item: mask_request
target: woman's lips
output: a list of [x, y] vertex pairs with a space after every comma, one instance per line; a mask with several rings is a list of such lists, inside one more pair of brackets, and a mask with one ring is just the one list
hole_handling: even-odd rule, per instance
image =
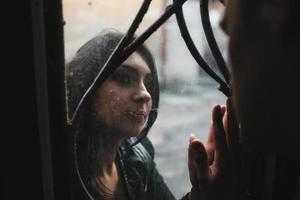
[[127, 116], [131, 119], [138, 122], [144, 122], [146, 118], [146, 116], [147, 116], [145, 112], [138, 112], [130, 111], [125, 113], [126, 115]]

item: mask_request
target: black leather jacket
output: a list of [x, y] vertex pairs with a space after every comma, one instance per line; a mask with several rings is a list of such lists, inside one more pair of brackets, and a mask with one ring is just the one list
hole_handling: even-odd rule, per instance
[[126, 149], [127, 146], [133, 143], [133, 140], [128, 139], [122, 147], [119, 152], [119, 156], [118, 158], [120, 162], [121, 170], [127, 189], [129, 196], [131, 200], [174, 200], [175, 198], [166, 185], [162, 177], [157, 170], [154, 161], [154, 149], [152, 144], [148, 138], [144, 138], [141, 142], [134, 146], [128, 149]]
[[[175, 200], [175, 198], [165, 183], [162, 177], [158, 172], [153, 161], [154, 157], [154, 149], [152, 144], [148, 138], [144, 138], [141, 142], [129, 148], [130, 145], [134, 143], [134, 139], [127, 139], [124, 143], [119, 150], [117, 158], [118, 164], [122, 176], [121, 178], [125, 185], [127, 192], [128, 198], [131, 200]], [[100, 194], [95, 191], [91, 191], [90, 193], [95, 200], [105, 200]]]

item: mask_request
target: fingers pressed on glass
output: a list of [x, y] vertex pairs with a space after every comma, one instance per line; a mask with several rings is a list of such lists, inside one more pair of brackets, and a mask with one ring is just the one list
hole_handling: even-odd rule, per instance
[[213, 110], [213, 126], [214, 130], [215, 142], [216, 148], [215, 146], [216, 155], [215, 159], [217, 163], [223, 162], [222, 161], [222, 159], [225, 159], [227, 151], [227, 145], [224, 127], [223, 124], [223, 117], [220, 106], [215, 106]]
[[196, 169], [197, 185], [192, 185], [195, 186], [203, 185], [207, 182], [208, 178], [208, 169], [207, 156], [206, 151], [204, 145], [198, 140], [196, 139], [191, 142], [189, 149], [189, 158], [191, 161], [196, 167], [195, 166]]

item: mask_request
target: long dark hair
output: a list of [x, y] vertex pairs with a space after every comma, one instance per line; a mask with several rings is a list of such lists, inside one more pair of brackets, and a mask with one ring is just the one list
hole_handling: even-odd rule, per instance
[[[94, 187], [93, 178], [98, 177], [99, 168], [101, 165], [101, 155], [105, 153], [101, 147], [101, 141], [106, 141], [105, 134], [100, 134], [99, 131], [103, 133], [109, 131], [105, 124], [102, 124], [94, 122], [95, 118], [90, 110], [91, 102], [93, 95], [89, 95], [89, 99], [82, 106], [79, 113], [76, 114], [75, 119], [73, 116], [75, 110], [84, 94], [93, 82], [115, 48], [124, 35], [116, 30], [110, 29], [102, 31], [102, 32], [84, 44], [77, 52], [71, 61], [66, 64], [67, 98], [68, 118], [73, 119], [70, 123], [70, 136], [71, 146], [74, 158], [75, 170], [81, 182], [85, 182], [83, 186]], [[150, 112], [148, 121], [146, 126], [136, 139], [134, 145], [145, 137], [156, 119], [159, 102], [159, 88], [157, 72], [154, 60], [151, 53], [145, 45], [141, 45], [136, 51], [145, 61], [151, 70], [153, 78], [149, 91], [152, 98], [152, 108]]]

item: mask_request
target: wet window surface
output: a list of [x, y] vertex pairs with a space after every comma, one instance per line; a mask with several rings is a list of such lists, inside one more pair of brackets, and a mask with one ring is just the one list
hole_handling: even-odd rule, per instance
[[[211, 121], [211, 109], [216, 104], [224, 104], [226, 97], [217, 89], [218, 85], [199, 68], [188, 51], [181, 37], [175, 18], [173, 16], [146, 41], [147, 46], [154, 56], [160, 88], [160, 99], [157, 118], [147, 135], [155, 148], [155, 161], [158, 169], [171, 191], [177, 199], [180, 198], [190, 190], [190, 184], [187, 165], [187, 155], [188, 139], [191, 132], [195, 133], [198, 138], [205, 141], [208, 128]], [[82, 45], [104, 29], [113, 28], [125, 33], [138, 10], [142, 0], [93, 0], [89, 1], [75, 0], [63, 0], [63, 7], [65, 26], [65, 56], [66, 62], [70, 61]], [[119, 103], [125, 95], [133, 94], [136, 90], [140, 90], [139, 95], [136, 100], [145, 104], [150, 101], [151, 95], [150, 89], [153, 79], [149, 65], [144, 59], [137, 55], [133, 54], [114, 73], [101, 87], [101, 92], [97, 93], [93, 106], [99, 112], [94, 114], [112, 126], [122, 124], [123, 120], [104, 113], [119, 113]], [[188, 1], [184, 6], [184, 12], [189, 29], [197, 47], [204, 58], [217, 71], [216, 66], [209, 49], [201, 25], [198, 1]], [[219, 20], [222, 15], [223, 8], [220, 4], [212, 3], [210, 13], [212, 26], [219, 46], [224, 55], [227, 49], [227, 39], [223, 33], [218, 27]], [[153, 0], [149, 10], [142, 24], [137, 33], [139, 34], [161, 15], [169, 1]], [[136, 124], [142, 123], [146, 110], [145, 105], [142, 109], [128, 110], [128, 118]], [[124, 125], [121, 130], [134, 130], [130, 125]], [[104, 106], [96, 107], [100, 101], [108, 108], [103, 110]], [[104, 96], [102, 91], [107, 91]], [[114, 96], [114, 101], [109, 100]], [[125, 102], [123, 105], [128, 106]], [[149, 93], [150, 97], [145, 93]]]

